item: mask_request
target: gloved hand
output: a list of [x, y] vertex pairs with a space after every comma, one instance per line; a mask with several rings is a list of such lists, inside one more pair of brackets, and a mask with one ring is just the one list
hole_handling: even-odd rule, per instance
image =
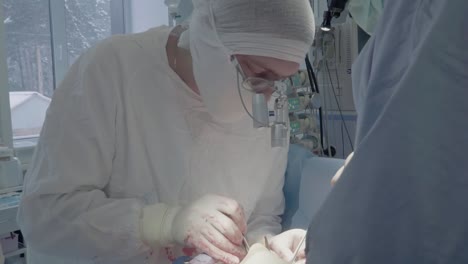
[[242, 240], [247, 228], [246, 222], [243, 209], [236, 201], [220, 196], [208, 195], [196, 201], [187, 207], [180, 210], [175, 219], [172, 228], [172, 233], [176, 241], [190, 247], [194, 247], [198, 249], [217, 260], [227, 263], [237, 264], [246, 254], [242, 247]]
[[251, 246], [249, 251], [247, 255], [240, 264], [288, 264], [291, 262], [288, 262], [280, 258], [275, 252], [271, 251], [264, 246], [263, 242], [261, 243], [256, 243]]
[[207, 195], [183, 208], [172, 208], [162, 204], [157, 204], [144, 209], [142, 224], [142, 231], [143, 241], [150, 245], [163, 246], [176, 242], [184, 246], [196, 248], [198, 251], [203, 252], [215, 259], [230, 264], [238, 264], [242, 258], [247, 254], [242, 247], [242, 240], [247, 228], [244, 212], [241, 206], [235, 201], [224, 197], [212, 195]]
[[[295, 251], [306, 234], [306, 231], [301, 229], [291, 229], [273, 237], [268, 243], [269, 248], [273, 251], [282, 259], [289, 263], [293, 259]], [[305, 248], [305, 241], [301, 246], [296, 257], [296, 263], [305, 263], [306, 259]]]

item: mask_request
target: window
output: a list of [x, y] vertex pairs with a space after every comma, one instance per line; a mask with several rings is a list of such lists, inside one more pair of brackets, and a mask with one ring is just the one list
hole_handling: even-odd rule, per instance
[[[111, 34], [119, 34], [144, 30], [151, 27], [167, 23], [167, 9], [162, 1], [146, 0], [0, 0], [0, 7], [3, 12], [1, 20], [4, 24], [4, 33], [0, 38], [6, 55], [1, 54], [0, 59], [7, 64], [8, 78], [1, 78], [0, 82], [8, 80], [9, 97], [4, 89], [6, 84], [2, 83], [0, 87], [0, 101], [10, 99], [11, 124], [13, 132], [13, 142], [16, 153], [25, 168], [31, 159], [33, 151], [55, 88], [60, 84], [70, 67], [83, 52]], [[11, 138], [9, 131], [10, 121], [3, 118], [0, 121], [0, 141], [6, 142], [2, 137]], [[0, 106], [0, 116], [8, 112], [4, 109]]]
[[14, 138], [20, 138], [32, 136], [36, 136], [39, 134], [47, 107], [53, 92], [53, 69], [49, 7], [48, 2], [41, 0], [4, 0], [3, 5], [5, 31], [6, 35], [7, 69], [8, 67], [8, 83], [10, 91], [10, 108], [12, 116], [12, 126]]
[[[69, 67], [83, 52], [101, 40], [111, 35], [111, 0], [3, 0], [4, 21], [6, 36], [8, 79], [10, 94], [10, 107], [12, 118], [12, 124], [13, 136], [15, 140], [38, 137], [44, 120], [46, 112], [55, 88], [64, 77]], [[123, 14], [116, 14], [115, 19], [123, 20]], [[119, 3], [123, 5], [123, 0]]]
[[[126, 0], [0, 0], [0, 7], [4, 13], [0, 20], [4, 23], [4, 34], [1, 39], [5, 48], [6, 55], [0, 58], [6, 62], [8, 74], [8, 83], [13, 141], [14, 148], [24, 167], [27, 168], [43, 124], [54, 90], [61, 82], [73, 62], [86, 50], [101, 40], [113, 34], [125, 33], [125, 16], [130, 12], [126, 8]], [[0, 137], [5, 133], [3, 122], [10, 122], [2, 119], [0, 123], [2, 130]], [[8, 98], [8, 93], [0, 95]]]

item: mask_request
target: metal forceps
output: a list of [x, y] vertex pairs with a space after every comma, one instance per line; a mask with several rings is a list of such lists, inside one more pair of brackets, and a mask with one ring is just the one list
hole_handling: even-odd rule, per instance
[[245, 237], [244, 235], [242, 243], [247, 253], [250, 249], [250, 246], [246, 238]]

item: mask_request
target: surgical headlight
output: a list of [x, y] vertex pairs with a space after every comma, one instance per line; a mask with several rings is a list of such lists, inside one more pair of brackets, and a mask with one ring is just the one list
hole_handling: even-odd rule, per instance
[[323, 21], [321, 25], [321, 30], [327, 32], [331, 30], [331, 22], [332, 16], [330, 11], [324, 11], [323, 17]]
[[338, 18], [341, 14], [345, 8], [347, 3], [350, 0], [327, 0], [328, 7], [328, 11], [324, 11], [323, 17], [323, 21], [321, 25], [321, 30], [326, 32], [331, 30], [331, 21], [333, 17]]
[[[235, 65], [239, 76], [244, 80], [240, 84], [238, 77], [238, 92], [245, 111], [253, 120], [253, 124], [254, 128], [269, 127], [271, 130], [271, 147], [287, 147], [288, 143], [288, 109], [286, 91], [287, 93], [287, 85], [280, 81], [273, 81], [255, 77], [246, 77], [236, 59], [232, 58]], [[269, 112], [267, 101], [264, 93], [268, 92], [274, 92], [276, 98], [274, 107], [275, 115], [275, 121], [270, 125]], [[252, 113], [250, 113], [245, 104], [241, 91], [241, 86], [244, 89], [252, 93]]]

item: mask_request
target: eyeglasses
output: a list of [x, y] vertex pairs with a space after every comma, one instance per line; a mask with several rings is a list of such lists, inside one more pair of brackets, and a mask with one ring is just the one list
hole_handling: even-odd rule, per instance
[[259, 77], [247, 77], [242, 69], [241, 65], [239, 63], [235, 57], [232, 61], [235, 66], [238, 73], [242, 79], [241, 85], [243, 89], [253, 93], [263, 93], [271, 91], [274, 92], [278, 89], [277, 88], [278, 84], [283, 82], [285, 80], [269, 80]]
[[[288, 131], [287, 122], [287, 98], [286, 94], [287, 90], [286, 84], [279, 81], [272, 81], [257, 77], [246, 77], [240, 65], [235, 57], [232, 60], [238, 74], [237, 83], [239, 95], [245, 111], [253, 119], [255, 128], [268, 127], [271, 129], [271, 143], [272, 147], [283, 147], [287, 146]], [[270, 92], [270, 91], [278, 94], [278, 96], [275, 100], [275, 120], [271, 125], [269, 119], [269, 112], [266, 99], [264, 93]], [[253, 93], [252, 102], [252, 113], [250, 113], [245, 104], [241, 91], [241, 86], [246, 90]], [[242, 79], [242, 85], [239, 79]]]
[[275, 84], [274, 81], [272, 81], [257, 77], [249, 77], [244, 79], [242, 83], [243, 88], [252, 92], [257, 93], [262, 93], [266, 92], [275, 88]]

